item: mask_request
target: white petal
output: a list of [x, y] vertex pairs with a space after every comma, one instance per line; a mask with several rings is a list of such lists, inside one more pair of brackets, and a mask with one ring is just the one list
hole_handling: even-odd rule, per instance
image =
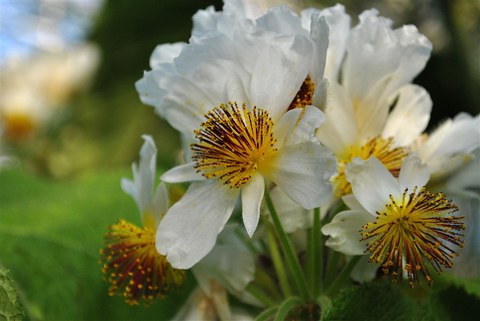
[[230, 224], [225, 227], [223, 232], [219, 235], [217, 243], [209, 254], [193, 267], [192, 271], [194, 274], [198, 283], [206, 293], [211, 293], [211, 280], [215, 280], [231, 292], [238, 294], [244, 291], [247, 285], [254, 279], [255, 267], [255, 259], [252, 254], [246, 247], [238, 237], [235, 230], [239, 226]]
[[156, 246], [159, 253], [166, 256], [173, 267], [181, 269], [189, 269], [210, 252], [215, 243], [217, 236], [223, 229], [228, 219], [231, 215], [238, 195], [238, 191], [229, 189], [217, 182], [208, 182], [206, 183], [195, 183], [191, 185], [184, 196], [170, 208], [162, 220], [157, 230], [156, 239]]
[[385, 125], [382, 136], [386, 138], [393, 137], [395, 146], [407, 146], [413, 143], [422, 133], [427, 127], [430, 117], [432, 102], [428, 93], [424, 88], [414, 85], [406, 85], [400, 90], [398, 100], [393, 110], [390, 114]]
[[311, 75], [315, 84], [321, 83], [323, 79], [327, 54], [327, 50], [329, 42], [329, 29], [324, 17], [320, 16], [319, 13], [311, 16], [310, 37], [314, 44], [313, 52], [314, 51], [312, 66], [311, 69]]
[[329, 44], [327, 54], [325, 70], [325, 77], [333, 81], [339, 81], [339, 70], [345, 54], [345, 45], [350, 29], [350, 16], [345, 13], [345, 9], [343, 5], [338, 4], [333, 7], [327, 8], [321, 11], [319, 15], [324, 16], [329, 27]]
[[478, 193], [473, 197], [466, 197], [449, 193], [449, 197], [453, 197], [453, 202], [461, 209], [454, 215], [465, 216], [464, 223], [466, 227], [465, 234], [465, 245], [461, 250], [460, 255], [454, 259], [454, 265], [451, 273], [456, 276], [468, 278], [478, 277], [480, 273], [480, 196]]
[[449, 189], [450, 190], [454, 190], [458, 192], [470, 194], [474, 193], [475, 190], [480, 190], [480, 148], [472, 152], [474, 159], [469, 162], [455, 173], [452, 177], [449, 177], [446, 183]]
[[452, 120], [450, 119], [445, 122], [433, 132], [425, 143], [420, 143], [417, 150], [423, 161], [427, 163], [431, 169], [432, 175], [437, 175], [445, 171], [445, 167], [449, 167], [450, 163], [457, 156], [462, 158], [470, 154], [471, 152], [480, 147], [480, 116], [473, 117], [464, 113], [460, 113]]
[[329, 236], [325, 244], [336, 251], [340, 252], [347, 255], [364, 255], [366, 248], [365, 242], [360, 242], [362, 226], [370, 222], [374, 221], [375, 217], [365, 211], [352, 210], [341, 212], [335, 215], [331, 222], [322, 227], [321, 231], [324, 235]]
[[175, 43], [158, 45], [154, 50], [150, 58], [150, 67], [153, 69], [158, 65], [162, 63], [173, 63], [173, 59], [177, 57], [186, 44], [182, 42]]
[[351, 278], [355, 281], [361, 283], [372, 281], [376, 276], [378, 270], [381, 264], [369, 262], [369, 257], [367, 256], [363, 256], [359, 261], [354, 268], [351, 273]]
[[353, 159], [351, 163], [346, 166], [346, 175], [347, 179], [351, 184], [353, 193], [361, 205], [369, 212], [373, 214], [384, 209], [386, 204], [390, 203], [389, 195], [391, 195], [395, 198], [399, 197], [403, 192], [395, 179], [391, 174], [378, 159], [374, 157], [370, 157], [368, 160], [364, 161], [358, 158]]
[[241, 193], [242, 207], [242, 214], [244, 225], [248, 235], [249, 235], [251, 238], [257, 227], [259, 221], [260, 213], [260, 206], [263, 199], [264, 192], [265, 186], [264, 177], [259, 174], [255, 174], [246, 185], [242, 187]]
[[378, 12], [373, 9], [360, 14], [360, 24], [351, 30], [347, 43], [347, 52], [342, 75], [343, 84], [357, 107], [357, 113], [359, 129], [367, 136], [373, 137], [381, 132], [388, 113], [390, 97], [403, 86], [408, 83], [421, 71], [429, 57], [431, 49], [431, 45], [423, 35], [419, 34], [414, 26], [407, 26], [397, 30], [392, 30], [390, 20], [377, 16]]
[[309, 222], [309, 212], [292, 200], [277, 186], [271, 190], [270, 195], [271, 198], [283, 227], [287, 233], [292, 233], [300, 229], [304, 229], [308, 226]]
[[160, 182], [154, 195], [153, 200], [153, 206], [155, 215], [156, 223], [156, 227], [160, 223], [161, 219], [163, 216], [167, 211], [169, 207], [169, 199], [168, 192], [166, 186], [164, 182]]
[[282, 147], [290, 136], [294, 129], [298, 119], [302, 113], [302, 109], [296, 108], [286, 112], [278, 121], [275, 125], [273, 130], [273, 134], [277, 142], [277, 148]]
[[264, 15], [260, 17], [256, 20], [258, 26], [263, 29], [283, 35], [291, 35], [302, 34], [307, 35], [306, 30], [301, 26], [301, 21], [297, 15], [286, 6], [278, 6], [272, 8]]
[[255, 106], [267, 110], [275, 123], [283, 115], [294, 98], [306, 77], [309, 71], [310, 63], [305, 63], [311, 61], [312, 57], [312, 44], [306, 37], [296, 36], [294, 37], [280, 37], [272, 39], [270, 45], [265, 47], [263, 51], [259, 53], [252, 71], [252, 77], [250, 87], [251, 101]]
[[305, 143], [285, 146], [279, 150], [278, 158], [275, 162], [270, 178], [277, 184], [279, 188], [293, 200], [302, 206], [307, 209], [312, 209], [320, 206], [329, 200], [332, 192], [332, 187], [329, 181], [330, 177], [336, 172], [336, 161], [331, 152], [324, 147], [316, 143], [307, 142]]
[[350, 98], [343, 88], [338, 84], [334, 82], [328, 82], [328, 86], [327, 105], [324, 111], [325, 121], [317, 132], [317, 136], [320, 141], [329, 148], [339, 157], [348, 156], [343, 154], [348, 152], [350, 146], [352, 146], [356, 144], [358, 137], [358, 133], [354, 109]]
[[417, 193], [421, 187], [425, 186], [430, 178], [430, 172], [427, 165], [423, 163], [421, 159], [414, 153], [412, 153], [403, 159], [399, 177], [399, 182], [402, 189], [408, 188], [409, 192], [412, 192], [415, 187], [417, 187]]
[[342, 200], [349, 209], [354, 210], [365, 210], [361, 204], [358, 201], [353, 194], [350, 194], [342, 196]]
[[324, 120], [323, 113], [318, 108], [311, 106], [307, 106], [302, 109], [298, 108], [290, 110], [282, 116], [282, 117], [275, 126], [272, 133], [277, 141], [277, 149], [286, 144], [296, 144], [311, 141], [317, 141], [315, 136], [317, 128], [320, 127]]
[[194, 167], [195, 163], [191, 162], [189, 163], [177, 166], [171, 169], [166, 172], [161, 176], [161, 180], [170, 183], [175, 183], [193, 181], [197, 181], [206, 179], [199, 173], [197, 171]]
[[321, 126], [325, 119], [323, 114], [318, 108], [311, 106], [307, 106], [302, 109], [302, 113], [300, 115], [290, 133], [287, 137], [286, 144], [296, 144], [309, 141], [317, 142], [316, 134], [316, 130]]
[[121, 184], [122, 188], [125, 192], [133, 197], [142, 215], [148, 212], [152, 213], [153, 211], [152, 199], [153, 195], [153, 183], [156, 173], [156, 157], [157, 151], [152, 137], [148, 135], [143, 135], [142, 137], [145, 141], [140, 150], [140, 161], [137, 169], [136, 163], [132, 164], [133, 177], [133, 181], [128, 179], [122, 179]]

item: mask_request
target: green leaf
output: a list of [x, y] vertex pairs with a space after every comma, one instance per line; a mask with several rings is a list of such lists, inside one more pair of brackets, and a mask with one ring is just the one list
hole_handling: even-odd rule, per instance
[[21, 303], [20, 302], [19, 297], [13, 282], [8, 275], [8, 270], [0, 266], [0, 320], [11, 321], [21, 321], [24, 315]]
[[0, 258], [4, 266], [9, 268], [23, 294], [25, 311], [30, 319], [37, 320], [159, 320], [170, 319], [188, 295], [191, 282], [178, 293], [173, 293], [164, 300], [158, 300], [148, 308], [141, 306], [131, 307], [124, 303], [122, 297], [108, 297], [107, 292], [108, 284], [103, 279], [98, 260], [98, 250], [103, 247], [103, 238], [108, 226], [116, 223], [120, 217], [136, 224], [141, 224], [138, 211], [133, 200], [120, 189], [120, 180], [122, 176], [131, 177], [131, 172], [126, 170], [95, 173], [72, 181], [57, 182], [32, 176], [18, 169], [0, 171], [0, 238], [2, 242], [0, 249]]
[[463, 288], [465, 292], [471, 295], [473, 295], [480, 299], [480, 277], [474, 278], [470, 278], [458, 277], [448, 274], [444, 274], [441, 279], [437, 280], [441, 283], [445, 283], [457, 286], [458, 287]]
[[[473, 297], [458, 289], [450, 288], [418, 286], [412, 290], [405, 284], [395, 284], [388, 280], [383, 281], [376, 281], [344, 290], [333, 302], [332, 308], [327, 311], [323, 320], [327, 321], [340, 320], [392, 321], [411, 320], [436, 320], [440, 321], [453, 320], [471, 320], [478, 315], [476, 308], [470, 305], [478, 306], [480, 302]], [[462, 299], [471, 306], [466, 308], [464, 304], [459, 304]], [[457, 296], [458, 300], [452, 300], [452, 296]]]

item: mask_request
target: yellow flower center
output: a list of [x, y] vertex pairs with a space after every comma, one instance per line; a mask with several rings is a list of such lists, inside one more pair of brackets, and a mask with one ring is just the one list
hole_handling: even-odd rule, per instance
[[315, 91], [315, 85], [313, 81], [311, 80], [310, 76], [307, 76], [300, 88], [295, 97], [291, 103], [288, 109], [289, 110], [297, 108], [303, 108], [307, 106], [312, 104], [314, 91]]
[[228, 103], [228, 105], [223, 104], [211, 110], [205, 115], [207, 119], [195, 133], [198, 142], [191, 145], [192, 153], [192, 158], [195, 163], [195, 169], [207, 178], [216, 178], [232, 188], [238, 188], [247, 183], [256, 171], [268, 172], [272, 159], [275, 155], [277, 150], [275, 146], [276, 141], [273, 136], [273, 123], [267, 111], [259, 109], [248, 110], [244, 103], [241, 108], [235, 103]]
[[442, 193], [433, 194], [422, 188], [416, 196], [417, 187], [410, 193], [406, 189], [400, 200], [395, 200], [390, 196], [390, 203], [386, 205], [384, 211], [378, 212], [376, 220], [363, 226], [361, 234], [363, 240], [368, 240], [368, 250], [371, 254], [370, 262], [381, 263], [385, 276], [391, 272], [393, 281], [397, 280], [398, 276], [402, 277], [403, 268], [405, 270], [411, 286], [420, 282], [420, 273], [430, 285], [432, 280], [427, 262], [438, 272], [442, 272], [442, 267], [449, 268], [453, 266], [453, 259], [457, 253], [455, 247], [463, 247], [463, 235], [460, 231], [466, 228], [461, 221], [464, 217], [448, 215], [458, 211], [458, 207], [450, 201], [446, 199]]
[[343, 157], [339, 157], [338, 162], [338, 174], [332, 178], [332, 181], [335, 191], [337, 197], [351, 193], [351, 185], [347, 180], [345, 171], [346, 165], [352, 161], [352, 159], [358, 157], [365, 160], [374, 155], [395, 177], [398, 177], [403, 159], [408, 154], [406, 149], [401, 147], [393, 148], [393, 138], [385, 139], [381, 137], [377, 137], [372, 139], [362, 146], [351, 146]]
[[156, 298], [162, 298], [168, 291], [176, 289], [182, 284], [185, 278], [185, 271], [172, 268], [164, 256], [160, 255], [156, 250], [155, 245], [155, 231], [149, 228], [141, 228], [121, 219], [117, 224], [110, 226], [105, 238], [107, 245], [105, 249], [100, 250], [101, 259], [100, 261], [103, 265], [102, 270], [108, 277], [110, 285], [108, 292], [110, 296], [117, 294], [123, 296], [128, 304], [133, 305], [137, 305], [142, 300], [148, 304]]

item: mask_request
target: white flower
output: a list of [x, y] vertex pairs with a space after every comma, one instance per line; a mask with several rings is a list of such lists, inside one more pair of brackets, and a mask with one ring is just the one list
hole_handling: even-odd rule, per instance
[[412, 286], [420, 281], [420, 275], [431, 284], [430, 267], [437, 271], [452, 267], [457, 248], [463, 246], [461, 230], [465, 227], [460, 221], [462, 217], [450, 215], [459, 209], [441, 193], [433, 194], [427, 191], [424, 187], [430, 176], [428, 169], [414, 153], [404, 158], [398, 180], [373, 156], [366, 161], [356, 158], [347, 167], [347, 179], [351, 182], [353, 194], [363, 209], [358, 208], [337, 214], [331, 222], [322, 228], [322, 232], [331, 237], [326, 244], [336, 250], [348, 255], [361, 255], [369, 251], [371, 262], [380, 263], [385, 274], [391, 273], [394, 280], [402, 276], [404, 269]]
[[99, 62], [99, 51], [94, 45], [83, 45], [70, 50], [54, 54], [50, 53], [39, 54], [29, 59], [10, 59], [2, 69], [2, 76], [0, 80], [0, 87], [2, 91], [0, 98], [0, 119], [5, 125], [5, 133], [8, 139], [19, 140], [29, 137], [38, 129], [47, 124], [58, 111], [58, 109], [66, 104], [73, 94], [86, 86]]
[[156, 169], [156, 157], [157, 151], [153, 139], [147, 135], [143, 135], [145, 142], [141, 148], [139, 165], [132, 164], [134, 180], [122, 179], [122, 187], [125, 192], [133, 197], [139, 209], [143, 223], [141, 227], [123, 220], [109, 227], [109, 232], [105, 235], [106, 247], [100, 251], [103, 266], [102, 270], [107, 276], [110, 284], [109, 295], [119, 295], [125, 298], [126, 302], [131, 305], [137, 305], [142, 301], [148, 304], [154, 299], [163, 297], [166, 293], [179, 287], [185, 279], [185, 272], [174, 268], [167, 262], [166, 258], [158, 253], [155, 246], [155, 231], [162, 217], [168, 209], [168, 195], [164, 182], [160, 183], [155, 193], [153, 189]]
[[[143, 78], [137, 82], [136, 86], [142, 100], [145, 104], [154, 106], [157, 113], [188, 138], [193, 138], [193, 132], [205, 119], [204, 115], [213, 108], [230, 101], [267, 110], [273, 119], [278, 119], [290, 107], [311, 105], [314, 96], [323, 94], [322, 85], [328, 34], [326, 22], [316, 14], [308, 17], [299, 17], [285, 7], [277, 7], [270, 10], [263, 16], [255, 20], [246, 19], [243, 8], [239, 1], [225, 1], [224, 12], [215, 12], [212, 7], [198, 12], [194, 17], [194, 27], [189, 44], [181, 43], [157, 46], [152, 56], [151, 63], [152, 70], [145, 73]], [[309, 20], [308, 29], [302, 28], [305, 19]]]
[[[137, 85], [142, 101], [155, 107], [156, 111], [184, 136], [185, 140], [192, 143], [187, 154], [189, 162], [169, 171], [161, 177], [166, 182], [195, 181], [181, 200], [168, 211], [157, 230], [157, 248], [176, 268], [190, 268], [210, 251], [232, 212], [237, 199], [241, 195], [244, 225], [249, 235], [253, 234], [257, 226], [266, 179], [275, 183], [293, 200], [308, 209], [320, 206], [329, 198], [331, 191], [328, 179], [335, 171], [335, 162], [330, 152], [320, 145], [313, 134], [323, 120], [322, 112], [311, 106], [316, 96], [323, 96], [323, 72], [328, 33], [325, 21], [317, 15], [301, 18], [285, 7], [274, 8], [255, 20], [247, 19], [238, 1], [226, 1], [223, 12], [215, 12], [212, 7], [194, 15], [194, 29], [189, 44], [164, 45], [156, 49], [152, 58], [152, 71], [146, 73]], [[309, 28], [305, 29], [302, 24], [305, 19], [310, 20]]]
[[322, 117], [321, 112], [314, 107], [290, 110], [275, 123], [265, 111], [256, 109], [252, 111], [232, 105], [212, 110], [207, 120], [197, 134], [198, 142], [192, 145], [193, 162], [175, 168], [165, 173], [161, 179], [167, 182], [197, 181], [190, 186], [183, 198], [171, 207], [160, 224], [157, 233], [157, 248], [176, 268], [189, 268], [209, 252], [215, 242], [217, 234], [221, 231], [233, 211], [237, 198], [241, 196], [243, 221], [248, 234], [252, 236], [257, 226], [265, 187], [265, 179], [271, 180], [289, 197], [307, 209], [318, 207], [329, 199], [332, 191], [327, 179], [335, 172], [335, 161], [327, 150], [311, 139]]
[[[350, 186], [345, 177], [345, 166], [355, 157], [366, 159], [372, 155], [380, 159], [392, 173], [398, 172], [401, 162], [408, 152], [399, 146], [406, 146], [410, 137], [417, 138], [427, 125], [431, 106], [430, 98], [422, 88], [410, 84], [411, 80], [422, 70], [430, 54], [431, 45], [423, 35], [419, 34], [414, 26], [406, 26], [392, 31], [390, 19], [377, 16], [377, 11], [373, 10], [366, 11], [360, 15], [360, 23], [350, 30], [350, 17], [344, 13], [344, 6], [339, 5], [321, 11], [319, 15], [324, 16], [330, 27], [329, 46], [325, 71], [329, 89], [325, 111], [326, 122], [319, 130], [317, 135], [321, 142], [333, 151], [339, 161], [339, 174], [333, 179], [337, 196], [350, 193]], [[392, 137], [390, 126], [396, 126], [395, 122], [387, 126], [390, 107], [398, 99], [391, 116], [397, 115], [409, 120], [408, 137]]]
[[[335, 153], [339, 162], [339, 174], [331, 180], [335, 185], [337, 196], [348, 194], [351, 188], [345, 176], [345, 166], [355, 157], [366, 159], [373, 155], [380, 160], [393, 175], [398, 176], [402, 160], [410, 151], [417, 151], [423, 161], [429, 165], [433, 177], [440, 176], [452, 169], [452, 164], [457, 165], [467, 158], [474, 149], [480, 147], [480, 120], [461, 113], [453, 121], [449, 120], [427, 139], [421, 135], [429, 122], [432, 103], [428, 93], [421, 87], [411, 84], [412, 80], [424, 67], [430, 55], [432, 44], [411, 25], [395, 29], [391, 28], [392, 20], [377, 16], [377, 10], [369, 10], [362, 13], [358, 25], [350, 30], [350, 18], [344, 11], [344, 6], [338, 5], [321, 11], [319, 15], [324, 16], [330, 28], [329, 41], [325, 71], [329, 89], [325, 112], [326, 123], [318, 130], [318, 139]], [[459, 136], [463, 137], [460, 144], [451, 144], [450, 141], [459, 141]]]

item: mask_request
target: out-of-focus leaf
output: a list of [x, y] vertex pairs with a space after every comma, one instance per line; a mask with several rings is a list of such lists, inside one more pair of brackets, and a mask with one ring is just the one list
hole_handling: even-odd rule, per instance
[[465, 278], [457, 277], [447, 274], [445, 274], [442, 278], [441, 282], [443, 282], [454, 285], [463, 289], [467, 294], [475, 296], [479, 301], [480, 299], [480, 277], [474, 278]]
[[22, 307], [19, 300], [18, 294], [13, 282], [10, 278], [8, 274], [8, 270], [0, 266], [0, 320], [11, 321], [21, 321], [24, 315]]
[[418, 320], [439, 320], [437, 321], [450, 320], [448, 316], [440, 313], [436, 305], [431, 300], [428, 294], [429, 290], [419, 287], [412, 290], [398, 284], [393, 284], [389, 281], [376, 281], [342, 291], [338, 297], [333, 302], [332, 308], [326, 312], [324, 320], [329, 321], [340, 320], [387, 321]]
[[158, 320], [167, 319], [174, 314], [177, 307], [188, 295], [189, 284], [179, 293], [173, 294], [163, 301], [158, 301], [147, 308], [142, 306], [132, 307], [125, 304], [121, 297], [108, 297], [107, 292], [108, 284], [103, 279], [98, 262], [98, 251], [103, 245], [103, 237], [107, 230], [107, 226], [116, 223], [120, 217], [135, 223], [139, 223], [138, 211], [132, 199], [121, 191], [119, 182], [122, 176], [132, 176], [129, 171], [92, 174], [74, 181], [56, 182], [29, 176], [20, 170], [7, 170], [0, 172], [0, 238], [2, 242], [0, 249], [0, 260], [10, 270], [25, 298], [24, 304], [28, 318], [36, 320]]

